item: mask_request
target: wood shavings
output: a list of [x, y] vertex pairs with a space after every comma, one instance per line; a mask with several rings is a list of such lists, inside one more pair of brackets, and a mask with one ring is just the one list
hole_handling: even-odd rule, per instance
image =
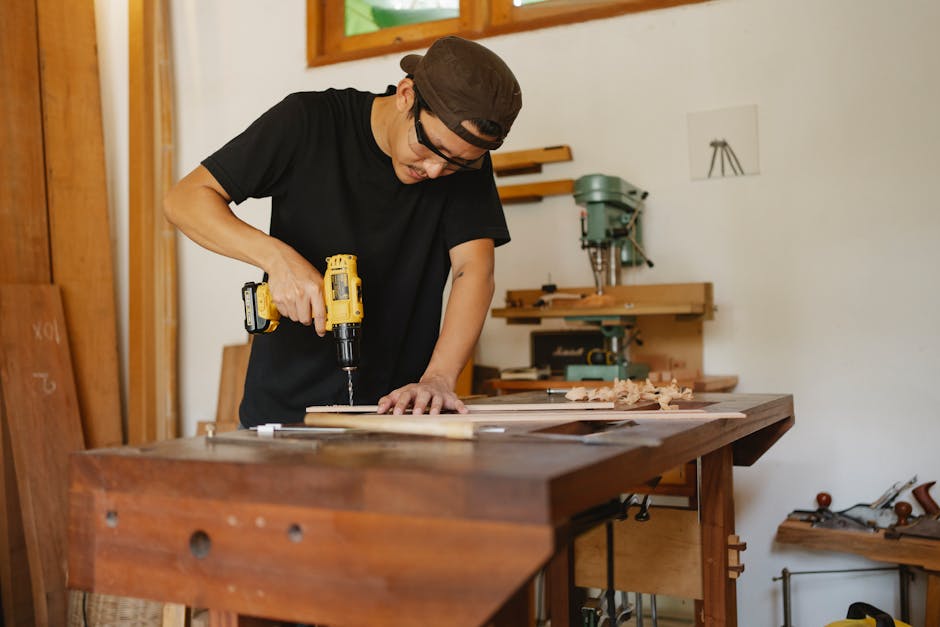
[[674, 378], [668, 386], [657, 387], [648, 378], [644, 383], [640, 384], [632, 380], [623, 380], [615, 379], [612, 386], [606, 386], [598, 388], [574, 387], [565, 394], [566, 398], [573, 401], [598, 400], [620, 402], [624, 404], [631, 405], [641, 401], [653, 401], [658, 402], [661, 410], [675, 410], [679, 407], [671, 404], [673, 400], [691, 400], [693, 396], [692, 390], [688, 388], [681, 389]]

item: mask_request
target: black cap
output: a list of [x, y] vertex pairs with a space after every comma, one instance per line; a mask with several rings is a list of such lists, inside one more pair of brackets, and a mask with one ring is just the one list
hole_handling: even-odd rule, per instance
[[[515, 76], [503, 60], [487, 48], [475, 42], [453, 36], [447, 36], [436, 41], [424, 55], [409, 54], [400, 61], [401, 68], [412, 76], [418, 90], [434, 114], [453, 132], [472, 145], [487, 149], [497, 149], [503, 142], [522, 105], [521, 90]], [[501, 127], [501, 134], [496, 141], [488, 141], [472, 133], [462, 125], [463, 120], [488, 119]]]

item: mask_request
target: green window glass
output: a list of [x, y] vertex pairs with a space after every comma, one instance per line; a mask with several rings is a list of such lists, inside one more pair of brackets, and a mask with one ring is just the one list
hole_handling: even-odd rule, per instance
[[460, 14], [459, 0], [345, 0], [345, 36], [351, 36], [363, 34], [390, 27], [417, 24], [445, 19], [457, 18]]

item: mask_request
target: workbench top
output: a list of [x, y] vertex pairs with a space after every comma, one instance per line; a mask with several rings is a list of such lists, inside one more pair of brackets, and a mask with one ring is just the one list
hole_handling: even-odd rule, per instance
[[[425, 624], [420, 615], [405, 621], [399, 612], [378, 621], [375, 613], [413, 606], [461, 617], [454, 624], [478, 625], [562, 546], [572, 543], [571, 521], [584, 512], [672, 468], [723, 449], [739, 466], [752, 464], [794, 423], [792, 396], [772, 394], [700, 394], [694, 399], [703, 411], [689, 418], [622, 411], [633, 435], [659, 439], [660, 445], [596, 445], [515, 438], [511, 432], [462, 441], [412, 435], [352, 432], [335, 435], [263, 438], [252, 432], [170, 440], [146, 446], [92, 450], [71, 456], [69, 575], [72, 588], [219, 608], [234, 612], [335, 625]], [[552, 412], [534, 412], [534, 421], [512, 429], [537, 429], [540, 421], [558, 424]], [[348, 603], [351, 597], [370, 599], [362, 606]], [[516, 396], [527, 403], [532, 393]], [[497, 397], [503, 404], [516, 395]]]

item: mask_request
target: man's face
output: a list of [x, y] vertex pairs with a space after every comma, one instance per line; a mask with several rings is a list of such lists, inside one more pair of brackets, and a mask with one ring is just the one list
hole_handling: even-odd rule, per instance
[[[410, 107], [410, 114], [405, 116], [401, 137], [397, 144], [398, 149], [393, 156], [393, 164], [398, 177], [404, 184], [411, 184], [448, 175], [462, 171], [471, 171], [479, 168], [487, 151], [467, 142], [448, 129], [439, 119], [413, 100]], [[475, 133], [477, 129], [465, 122], [466, 128]], [[411, 90], [411, 98], [416, 99], [415, 91]]]

